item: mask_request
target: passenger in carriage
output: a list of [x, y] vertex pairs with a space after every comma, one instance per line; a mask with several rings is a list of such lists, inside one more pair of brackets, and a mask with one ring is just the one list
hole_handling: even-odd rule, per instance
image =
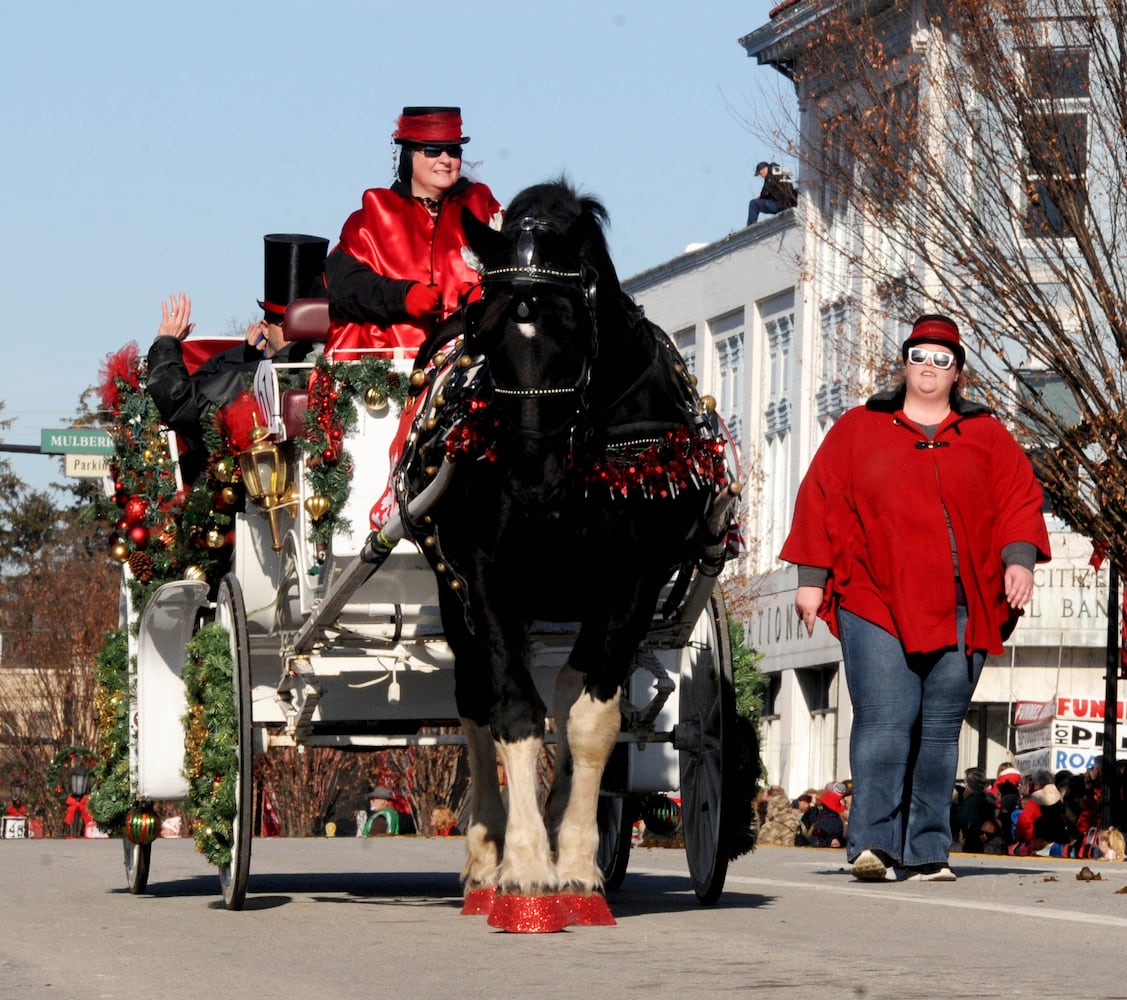
[[190, 375], [182, 344], [196, 325], [190, 321], [191, 300], [182, 292], [162, 304], [162, 321], [148, 355], [148, 391], [167, 426], [177, 433], [183, 446], [180, 461], [183, 482], [190, 485], [204, 472], [208, 458], [200, 422], [208, 406], [220, 406], [235, 399], [244, 388], [244, 375], [255, 370], [264, 357], [276, 363], [303, 361], [315, 347], [309, 342], [286, 342], [282, 322], [286, 307], [296, 299], [321, 292], [328, 240], [320, 237], [294, 234], [265, 235], [265, 298], [258, 302], [264, 317], [247, 325], [244, 342], [205, 361]]
[[462, 208], [467, 208], [481, 221], [500, 226], [501, 207], [487, 186], [462, 176], [462, 146], [470, 140], [463, 133], [459, 107], [404, 107], [392, 139], [400, 147], [396, 179], [390, 188], [372, 188], [363, 193], [361, 207], [344, 222], [339, 242], [326, 261], [326, 281], [332, 319], [326, 353], [337, 360], [355, 360], [362, 356], [358, 351], [373, 348], [405, 348], [413, 355], [438, 322], [456, 311], [460, 298], [476, 285], [479, 276], [464, 252], [467, 242], [462, 227]]

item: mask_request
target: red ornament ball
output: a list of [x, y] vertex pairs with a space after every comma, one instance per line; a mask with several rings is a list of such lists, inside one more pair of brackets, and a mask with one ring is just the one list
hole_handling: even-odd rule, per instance
[[159, 836], [161, 823], [159, 816], [152, 809], [139, 808], [130, 811], [126, 816], [125, 823], [125, 836], [132, 843], [140, 845], [150, 844]]
[[148, 502], [143, 497], [135, 496], [127, 500], [124, 509], [124, 519], [130, 524], [134, 524], [143, 520], [148, 510]]
[[148, 543], [150, 536], [149, 529], [142, 524], [134, 524], [129, 530], [128, 534], [130, 539], [137, 548], [144, 548]]

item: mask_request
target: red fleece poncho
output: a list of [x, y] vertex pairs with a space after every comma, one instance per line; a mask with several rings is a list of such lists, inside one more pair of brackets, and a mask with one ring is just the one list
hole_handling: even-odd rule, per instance
[[984, 409], [964, 404], [965, 413], [951, 413], [938, 428], [932, 442], [894, 404], [878, 409], [861, 406], [846, 413], [828, 433], [805, 476], [797, 497], [793, 526], [779, 557], [791, 563], [828, 568], [830, 574], [820, 615], [837, 636], [836, 610], [841, 607], [899, 637], [907, 653], [928, 652], [952, 646], [957, 643], [954, 592], [955, 567], [944, 512], [950, 517], [967, 604], [966, 648], [1002, 653], [1002, 629], [1010, 616], [1004, 593], [1002, 549], [1014, 541], [1034, 544], [1038, 562], [1049, 561], [1049, 541], [1042, 513], [1042, 493], [1028, 458], [1005, 427]]

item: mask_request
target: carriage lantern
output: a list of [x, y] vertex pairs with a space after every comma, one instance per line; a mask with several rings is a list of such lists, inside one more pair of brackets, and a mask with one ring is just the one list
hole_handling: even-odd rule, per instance
[[289, 463], [283, 449], [271, 438], [268, 428], [258, 426], [250, 431], [251, 445], [238, 456], [244, 485], [252, 501], [269, 514], [274, 552], [281, 552], [282, 544], [277, 517], [278, 510], [296, 504], [296, 498], [292, 495]]

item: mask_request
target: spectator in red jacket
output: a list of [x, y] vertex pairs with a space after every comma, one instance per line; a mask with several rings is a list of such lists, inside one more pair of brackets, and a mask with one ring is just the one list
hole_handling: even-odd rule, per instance
[[982, 405], [967, 401], [958, 391], [966, 357], [957, 325], [947, 317], [927, 314], [917, 320], [902, 347], [904, 382], [842, 415], [824, 439], [799, 489], [793, 524], [780, 558], [798, 565], [797, 612], [810, 632], [819, 616], [841, 640], [845, 674], [854, 714], [849, 757], [856, 787], [848, 830], [847, 857], [858, 880], [895, 880], [895, 867], [904, 865], [911, 880], [954, 880], [947, 858], [951, 847], [950, 800], [957, 766], [959, 733], [987, 654], [1003, 652], [1003, 640], [1033, 595], [1033, 564], [1049, 560], [1049, 541], [1041, 510], [1042, 496], [1029, 460], [1005, 426]]

